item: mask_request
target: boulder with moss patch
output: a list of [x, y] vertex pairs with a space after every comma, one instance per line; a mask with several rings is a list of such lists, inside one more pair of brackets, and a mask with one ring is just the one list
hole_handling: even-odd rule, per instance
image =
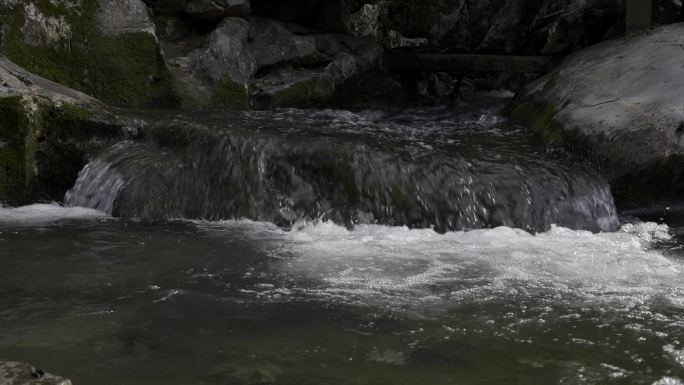
[[70, 0], [58, 1], [30, 0], [18, 2], [6, 1], [0, 2], [0, 24], [2, 31], [0, 43], [0, 52], [28, 70], [49, 79], [90, 94], [110, 103], [129, 106], [158, 105], [172, 106], [176, 104], [169, 75], [159, 49], [154, 25], [142, 0], [115, 1], [111, 0]]
[[105, 106], [92, 97], [40, 77], [27, 71], [0, 55], [0, 151], [0, 201], [14, 205], [29, 203], [38, 200], [61, 200], [66, 190], [72, 186], [79, 171], [87, 161], [87, 156], [114, 141], [122, 139], [130, 122], [115, 116], [109, 112]]
[[684, 40], [684, 23], [661, 27], [641, 35], [605, 42], [578, 52], [565, 60], [556, 70], [528, 86], [512, 110], [512, 118], [519, 123], [528, 125], [543, 136], [593, 158], [613, 182], [616, 198], [624, 206], [639, 204], [649, 194], [666, 199], [684, 196], [684, 84], [681, 44], [676, 43]]

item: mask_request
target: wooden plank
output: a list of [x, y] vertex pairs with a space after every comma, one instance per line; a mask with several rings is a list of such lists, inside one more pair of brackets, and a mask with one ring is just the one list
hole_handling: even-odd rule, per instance
[[634, 33], [650, 29], [652, 24], [653, 0], [627, 0], [627, 6], [626, 29], [627, 33]]
[[391, 52], [386, 55], [386, 64], [390, 69], [398, 71], [452, 72], [496, 72], [519, 73], [539, 73], [548, 71], [552, 66], [554, 61], [553, 57], [547, 56], [488, 55], [472, 54], [443, 54], [423, 53]]

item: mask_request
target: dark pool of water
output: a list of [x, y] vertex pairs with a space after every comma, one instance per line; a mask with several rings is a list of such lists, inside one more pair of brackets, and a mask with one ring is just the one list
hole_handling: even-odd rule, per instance
[[537, 235], [507, 228], [438, 234], [432, 231], [382, 226], [361, 226], [352, 231], [329, 223], [304, 224], [289, 232], [261, 222], [168, 222], [150, 223], [112, 219], [89, 210], [42, 205], [0, 211], [0, 359], [27, 361], [82, 384], [556, 384], [680, 384], [684, 373], [684, 230], [651, 224], [627, 225], [618, 233], [600, 234], [556, 228]]

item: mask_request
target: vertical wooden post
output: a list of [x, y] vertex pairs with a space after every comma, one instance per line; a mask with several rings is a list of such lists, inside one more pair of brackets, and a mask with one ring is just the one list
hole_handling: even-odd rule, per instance
[[627, 7], [626, 30], [627, 33], [632, 33], [650, 29], [652, 24], [653, 0], [627, 0]]

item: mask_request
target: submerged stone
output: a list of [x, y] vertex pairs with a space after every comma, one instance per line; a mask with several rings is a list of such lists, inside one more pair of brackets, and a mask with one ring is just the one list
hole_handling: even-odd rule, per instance
[[53, 375], [42, 370], [25, 363], [5, 361], [0, 361], [0, 385], [71, 385], [71, 381], [65, 378]]

